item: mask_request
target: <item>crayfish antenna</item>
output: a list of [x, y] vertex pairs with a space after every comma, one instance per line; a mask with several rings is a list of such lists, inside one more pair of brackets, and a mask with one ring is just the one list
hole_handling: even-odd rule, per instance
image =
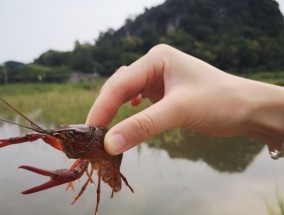
[[3, 99], [0, 96], [0, 100], [9, 107], [22, 117], [29, 122], [30, 122], [31, 126], [31, 127], [21, 125], [16, 123], [10, 122], [11, 121], [0, 119], [3, 121], [18, 125], [24, 127], [34, 130], [40, 133], [47, 133], [47, 131], [46, 130], [42, 128], [27, 117], [21, 113], [11, 105]]
[[17, 125], [24, 128], [30, 129], [37, 132], [42, 133], [42, 130], [36, 129], [38, 128], [31, 127], [24, 125], [18, 123], [3, 119], [0, 119], [0, 121], [6, 122], [12, 124]]

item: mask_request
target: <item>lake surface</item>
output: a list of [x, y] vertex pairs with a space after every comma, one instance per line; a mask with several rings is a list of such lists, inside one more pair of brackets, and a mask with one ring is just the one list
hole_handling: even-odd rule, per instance
[[[143, 144], [125, 153], [122, 163], [121, 170], [135, 190], [134, 194], [123, 184], [122, 190], [111, 199], [111, 189], [103, 183], [101, 194], [101, 200], [98, 214], [106, 215], [110, 214], [123, 215], [128, 214], [143, 215], [147, 214], [164, 215], [178, 214], [183, 215], [229, 215], [250, 214], [264, 215], [268, 214], [267, 202], [277, 209], [276, 192], [284, 194], [284, 176], [283, 171], [284, 159], [274, 160], [270, 158], [266, 147], [249, 139], [241, 138], [215, 138], [180, 132], [177, 136], [171, 137], [167, 133], [149, 141], [156, 144]], [[37, 215], [66, 214], [87, 215], [94, 214], [96, 202], [96, 186], [90, 186], [79, 200], [73, 206], [69, 205], [85, 181], [85, 177], [79, 182], [75, 182], [76, 191], [65, 191], [66, 186], [62, 185], [45, 191], [29, 195], [22, 195], [21, 191], [45, 182], [48, 178], [17, 168], [21, 165], [29, 165], [51, 170], [65, 168], [69, 168], [74, 160], [69, 160], [65, 155], [40, 141], [26, 143], [3, 148], [0, 149], [0, 214], [16, 215], [21, 214]], [[21, 130], [16, 126], [5, 123], [0, 125], [0, 138], [7, 138], [24, 134], [28, 130]], [[96, 175], [92, 177], [96, 180]]]

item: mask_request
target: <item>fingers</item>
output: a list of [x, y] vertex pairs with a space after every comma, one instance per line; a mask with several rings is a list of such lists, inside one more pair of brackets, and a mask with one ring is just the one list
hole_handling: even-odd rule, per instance
[[130, 104], [135, 107], [138, 106], [139, 106], [139, 105], [143, 99], [143, 95], [141, 94], [138, 95], [138, 96], [130, 101]]
[[107, 80], [100, 90], [100, 93], [103, 92], [103, 91], [106, 87], [108, 84], [108, 82], [112, 82], [110, 81], [117, 79], [117, 75], [118, 75], [124, 71], [129, 67], [125, 66], [121, 66], [120, 68], [116, 70], [114, 74]]
[[119, 123], [109, 130], [105, 138], [105, 147], [108, 153], [115, 155], [119, 154], [133, 147], [152, 136], [161, 132], [178, 126], [177, 116], [178, 112], [175, 109], [172, 99], [163, 99], [148, 108], [129, 118]]
[[156, 78], [162, 75], [164, 64], [163, 66], [163, 61], [159, 60], [155, 57], [150, 54], [147, 54], [132, 64], [128, 67], [121, 69], [116, 73], [107, 81], [102, 89], [100, 94], [93, 105], [87, 117], [86, 124], [92, 125], [94, 124], [98, 125], [107, 126], [111, 121], [114, 117], [119, 108], [122, 104], [135, 98], [145, 89], [149, 86], [153, 86], [153, 82], [156, 82], [157, 79], [162, 80], [162, 77]]
[[[91, 108], [89, 112], [86, 120], [86, 124], [91, 125], [96, 125], [107, 126], [111, 121], [115, 115], [119, 107], [122, 103], [120, 103], [120, 100], [116, 99], [122, 97], [123, 92], [120, 91], [121, 87], [120, 89], [116, 89], [111, 83], [115, 82], [115, 80], [120, 79], [121, 73], [127, 69], [127, 66], [122, 66], [109, 78], [103, 86], [100, 91], [100, 94]], [[110, 85], [110, 87], [107, 86]], [[103, 90], [106, 89], [108, 90]]]
[[129, 66], [120, 68], [104, 85], [98, 97], [92, 107], [87, 117], [86, 124], [93, 125], [101, 125], [106, 126], [111, 122], [119, 108], [125, 102], [130, 101], [133, 106], [139, 105], [143, 97], [147, 97], [155, 104], [141, 112], [123, 121], [110, 129], [105, 138], [105, 149], [111, 154], [118, 154], [138, 144], [151, 136], [171, 128], [176, 127], [176, 112], [172, 100], [162, 99], [165, 94], [164, 77], [164, 73], [168, 67], [171, 54], [174, 49], [164, 45], [152, 49], [144, 56]]

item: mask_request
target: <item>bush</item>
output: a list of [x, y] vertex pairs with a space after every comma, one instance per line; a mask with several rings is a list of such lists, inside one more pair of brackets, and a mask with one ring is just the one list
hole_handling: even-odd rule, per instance
[[[29, 83], [34, 82], [32, 83], [39, 82], [63, 82], [69, 79], [71, 72], [71, 70], [67, 67], [63, 66], [59, 67], [47, 67], [36, 64], [27, 64], [20, 68], [15, 69], [7, 69], [8, 82], [11, 83]], [[4, 74], [3, 70], [4, 69], [0, 70], [0, 79], [4, 81]]]

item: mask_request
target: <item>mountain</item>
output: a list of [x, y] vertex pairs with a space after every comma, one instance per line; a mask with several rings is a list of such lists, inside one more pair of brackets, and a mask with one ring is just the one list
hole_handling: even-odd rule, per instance
[[273, 0], [168, 0], [163, 4], [149, 9], [145, 9], [144, 13], [132, 19], [127, 19], [124, 26], [117, 30], [110, 29], [100, 35], [94, 44], [81, 44], [76, 41], [74, 50], [70, 52], [59, 52], [51, 50], [41, 55], [35, 62], [44, 66], [68, 66], [77, 71], [91, 73], [95, 71], [102, 75], [111, 75], [120, 65], [129, 64], [144, 54], [153, 46], [160, 43], [165, 43], [174, 46], [181, 50], [204, 60], [228, 72], [239, 73], [261, 71], [275, 71], [284, 70], [284, 19], [279, 9], [278, 3]]
[[181, 30], [190, 35], [197, 40], [205, 41], [213, 37], [218, 37], [219, 34], [228, 34], [237, 33], [238, 36], [245, 36], [250, 37], [263, 35], [268, 36], [277, 36], [284, 27], [283, 16], [280, 11], [278, 3], [273, 0], [188, 0], [167, 0], [164, 4], [150, 10], [146, 10], [145, 13], [137, 17], [134, 21], [128, 20], [126, 24], [114, 34], [120, 36], [136, 35], [144, 38], [152, 31], [157, 31], [158, 36], [166, 35], [170, 30]]

